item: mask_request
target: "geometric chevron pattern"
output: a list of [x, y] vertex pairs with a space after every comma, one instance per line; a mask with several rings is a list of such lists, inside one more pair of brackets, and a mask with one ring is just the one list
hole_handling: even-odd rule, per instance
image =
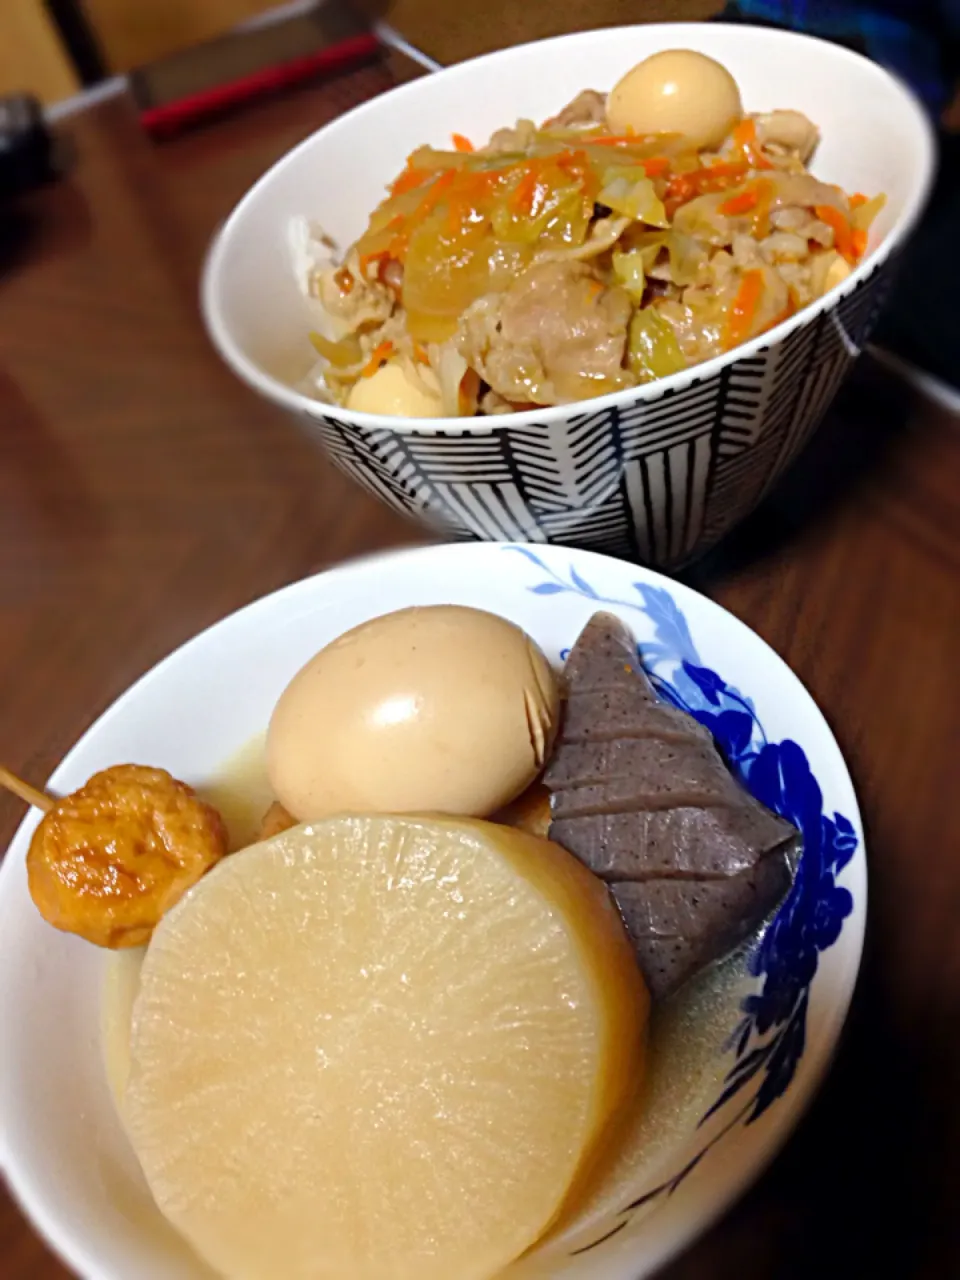
[[873, 327], [894, 273], [889, 258], [833, 307], [796, 329], [786, 339], [677, 390], [658, 394], [648, 388], [632, 402], [590, 413], [573, 407], [559, 423], [491, 426], [480, 417], [454, 427], [396, 430], [358, 427], [326, 409], [310, 416], [336, 465], [385, 502], [456, 537], [578, 545], [669, 568], [697, 557], [757, 505], [809, 439]]

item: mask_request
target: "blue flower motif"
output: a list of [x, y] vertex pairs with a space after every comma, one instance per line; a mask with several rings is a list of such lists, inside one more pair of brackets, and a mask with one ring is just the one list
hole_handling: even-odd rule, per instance
[[822, 793], [801, 746], [788, 739], [775, 744], [768, 741], [751, 700], [702, 663], [681, 610], [667, 589], [634, 582], [638, 598], [616, 599], [604, 597], [571, 568], [564, 579], [525, 546], [508, 548], [525, 556], [546, 575], [545, 580], [527, 589], [539, 595], [578, 594], [597, 604], [638, 610], [653, 622], [655, 641], [639, 646], [640, 657], [660, 697], [693, 716], [711, 732], [734, 773], [757, 799], [797, 828], [802, 839], [792, 889], [748, 958], [748, 970], [759, 982], [759, 988], [743, 999], [741, 1020], [727, 1043], [734, 1059], [720, 1095], [702, 1117], [701, 1124], [736, 1099], [741, 1103], [729, 1121], [682, 1170], [621, 1211], [626, 1214], [658, 1196], [672, 1193], [732, 1126], [753, 1123], [788, 1090], [805, 1049], [809, 994], [821, 953], [835, 944], [853, 907], [852, 895], [835, 880], [856, 851], [857, 837], [851, 822], [841, 814], [824, 814]]
[[716, 674], [707, 668], [695, 665], [689, 662], [683, 662], [683, 669], [711, 705], [719, 706], [726, 687], [724, 683]]
[[655, 624], [655, 634], [664, 654], [669, 655], [694, 669], [698, 669], [699, 658], [684, 616], [667, 590], [639, 582], [633, 584], [642, 600], [641, 610], [647, 614]]

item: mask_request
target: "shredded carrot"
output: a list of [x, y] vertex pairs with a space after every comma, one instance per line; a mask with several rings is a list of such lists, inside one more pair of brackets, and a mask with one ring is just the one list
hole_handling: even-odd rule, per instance
[[831, 205], [816, 205], [814, 209], [815, 216], [831, 228], [834, 233], [834, 246], [844, 259], [851, 263], [856, 262], [856, 254], [854, 246], [852, 229], [849, 221], [841, 212]]
[[451, 192], [448, 198], [447, 227], [449, 235], [453, 236], [464, 233], [472, 215], [477, 214], [477, 198], [472, 196], [467, 192], [456, 190]]
[[582, 147], [572, 150], [566, 150], [558, 153], [551, 158], [562, 167], [570, 167], [583, 172], [592, 171], [590, 159], [586, 151]]
[[584, 211], [589, 216], [592, 212], [594, 202], [600, 188], [599, 180], [585, 151], [580, 149], [558, 153], [553, 159], [557, 166], [579, 186], [583, 194]]
[[756, 189], [748, 188], [726, 200], [717, 207], [720, 214], [735, 216], [749, 212], [755, 208], [760, 200]]
[[750, 167], [745, 161], [721, 162], [676, 175], [668, 181], [666, 189], [667, 200], [672, 203], [674, 210], [680, 205], [704, 193], [721, 191], [735, 185], [747, 175]]
[[758, 178], [752, 185], [757, 194], [758, 200], [754, 215], [753, 226], [753, 236], [760, 241], [770, 234], [770, 217], [771, 209], [776, 190], [774, 184], [770, 179]]
[[751, 183], [741, 192], [729, 198], [718, 206], [718, 211], [723, 214], [736, 215], [756, 210], [754, 233], [761, 240], [768, 232], [767, 220], [769, 216], [769, 208], [775, 190], [769, 179], [759, 178]]
[[460, 171], [448, 192], [448, 228], [451, 236], [463, 231], [471, 215], [479, 213], [483, 207], [483, 202], [494, 194], [503, 177], [503, 171], [491, 170], [484, 172]]
[[734, 144], [738, 150], [743, 150], [745, 146], [750, 144], [756, 137], [755, 123], [752, 119], [746, 118], [742, 118], [738, 123], [733, 130], [732, 137]]
[[414, 356], [418, 363], [425, 365], [429, 365], [430, 361], [426, 349], [418, 342], [414, 342], [413, 346]]
[[377, 280], [392, 292], [398, 302], [402, 297], [402, 278], [398, 281], [392, 277], [388, 276], [387, 269], [391, 262], [401, 262], [400, 258], [392, 253], [380, 260], [377, 271]]
[[562, 169], [579, 180], [591, 171], [587, 154], [583, 149], [562, 151], [551, 158]]
[[360, 372], [360, 376], [364, 378], [370, 377], [377, 372], [393, 351], [393, 343], [387, 340], [378, 344], [373, 351], [369, 360]]
[[588, 291], [592, 300], [595, 300], [605, 290], [603, 285], [599, 280], [593, 279], [588, 280]]
[[858, 192], [850, 196], [849, 201], [851, 210], [855, 209], [867, 203], [869, 199], [865, 194]]
[[388, 250], [384, 249], [376, 252], [361, 255], [359, 259], [359, 264], [361, 275], [369, 279], [369, 273], [368, 268], [375, 263], [382, 265], [390, 256]]
[[408, 165], [389, 188], [391, 195], [396, 196], [401, 195], [422, 185], [431, 177], [431, 170], [422, 170]]
[[452, 169], [442, 171], [427, 191], [412, 217], [418, 219], [424, 217], [432, 211], [439, 202], [441, 197], [450, 187], [456, 179], [457, 171]]
[[750, 333], [758, 306], [763, 292], [764, 282], [763, 272], [759, 268], [745, 272], [731, 307], [727, 323], [726, 340], [726, 348], [731, 349], [746, 340]]
[[451, 193], [475, 208], [480, 202], [492, 195], [503, 179], [503, 171], [491, 170], [483, 172], [462, 172], [458, 175], [454, 189]]
[[473, 144], [463, 135], [456, 132], [451, 135], [453, 144], [457, 152], [464, 153], [471, 153], [475, 150]]
[[733, 130], [732, 137], [735, 147], [743, 153], [748, 153], [753, 149], [757, 141], [755, 120], [749, 118], [742, 118]]
[[342, 267], [334, 273], [334, 282], [343, 294], [348, 295], [352, 292], [355, 284], [354, 277], [347, 267]]
[[386, 248], [360, 256], [359, 263], [362, 275], [368, 276], [367, 268], [374, 262], [380, 263], [380, 270], [391, 257], [401, 261], [406, 249], [408, 237], [405, 230], [406, 220], [402, 215], [396, 215], [386, 224], [383, 230], [396, 232]]
[[643, 160], [643, 167], [647, 176], [651, 178], [664, 175], [670, 169], [670, 161], [668, 157], [664, 156], [656, 156]]
[[851, 237], [851, 246], [854, 257], [858, 260], [863, 257], [867, 247], [868, 235], [867, 231], [862, 229], [853, 229]]
[[[438, 171], [422, 171], [408, 168], [391, 188], [392, 194], [397, 195], [422, 185], [425, 179], [434, 178], [414, 212], [407, 218], [397, 214], [387, 225], [387, 229], [395, 229], [396, 233], [387, 250], [361, 257], [361, 269], [365, 269], [370, 262], [392, 256], [401, 262], [408, 246], [410, 225], [429, 214], [439, 202], [442, 195], [453, 183], [457, 177], [457, 170], [453, 169]], [[402, 186], [409, 175], [414, 175], [417, 179]]]
[[513, 194], [510, 202], [515, 211], [532, 216], [537, 196], [539, 181], [537, 171], [533, 164], [528, 163]]
[[772, 163], [763, 153], [757, 141], [755, 120], [748, 118], [743, 118], [734, 129], [732, 136], [735, 147], [745, 158], [753, 169], [769, 169], [773, 167]]

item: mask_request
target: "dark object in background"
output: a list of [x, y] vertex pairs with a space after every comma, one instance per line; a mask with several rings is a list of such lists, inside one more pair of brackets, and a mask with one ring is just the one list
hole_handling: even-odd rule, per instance
[[28, 95], [14, 95], [0, 99], [0, 201], [5, 202], [11, 198], [42, 184], [54, 176], [54, 150], [52, 136], [46, 126], [41, 106], [36, 99]]
[[909, 84], [935, 119], [948, 104], [959, 67], [957, 46], [960, 41], [960, 0], [730, 0], [717, 20], [791, 30], [837, 43], [874, 61]]
[[364, 21], [345, 4], [324, 4], [309, 12], [243, 29], [187, 49], [132, 72], [129, 77], [131, 93], [139, 107], [141, 124], [156, 139], [168, 137], [260, 98], [375, 57], [381, 48]]
[[[904, 79], [925, 104], [936, 126], [952, 95], [960, 92], [960, 0], [864, 0], [860, 3], [832, 3], [828, 0], [732, 0], [716, 20], [798, 30], [845, 46], [877, 62]], [[873, 337], [872, 343], [960, 391], [960, 334], [955, 317], [960, 284], [960, 263], [956, 251], [957, 228], [960, 224], [960, 134], [940, 129], [940, 168], [928, 208], [900, 258], [897, 278]]]
[[57, 29], [61, 40], [84, 86], [93, 85], [109, 77], [109, 69], [82, 6], [82, 0], [43, 0], [44, 7]]
[[960, 293], [960, 261], [957, 254], [957, 235], [960, 224], [960, 136], [942, 135], [940, 139], [940, 167], [931, 200], [913, 237], [903, 251], [893, 289], [873, 335], [873, 346], [886, 350], [938, 378], [952, 388], [960, 392], [960, 327], [957, 322], [957, 306]]

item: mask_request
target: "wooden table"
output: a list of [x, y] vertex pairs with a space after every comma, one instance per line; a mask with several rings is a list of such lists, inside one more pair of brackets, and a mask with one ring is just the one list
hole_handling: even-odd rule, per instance
[[[159, 149], [143, 141], [128, 103], [119, 99], [74, 118], [65, 128], [77, 155], [71, 176], [26, 201], [24, 238], [2, 267], [0, 290], [0, 759], [38, 783], [97, 714], [151, 664], [199, 629], [262, 593], [350, 555], [423, 537], [331, 469], [312, 440], [239, 384], [218, 361], [204, 335], [197, 308], [198, 271], [209, 236], [249, 183], [291, 145], [342, 110], [390, 86], [392, 71], [378, 65], [254, 110]], [[808, 456], [772, 503], [689, 579], [757, 629], [801, 675], [831, 720], [855, 775], [867, 823], [872, 877], [868, 958], [841, 1055], [822, 1095], [770, 1172], [710, 1234], [664, 1273], [671, 1280], [827, 1280], [884, 1274], [944, 1280], [960, 1267], [960, 810], [957, 806], [957, 609], [960, 578], [960, 432], [957, 421], [865, 366]], [[0, 1280], [51, 1280], [66, 1274], [0, 1192]], [[1, 797], [0, 849], [23, 815], [15, 800]]]

